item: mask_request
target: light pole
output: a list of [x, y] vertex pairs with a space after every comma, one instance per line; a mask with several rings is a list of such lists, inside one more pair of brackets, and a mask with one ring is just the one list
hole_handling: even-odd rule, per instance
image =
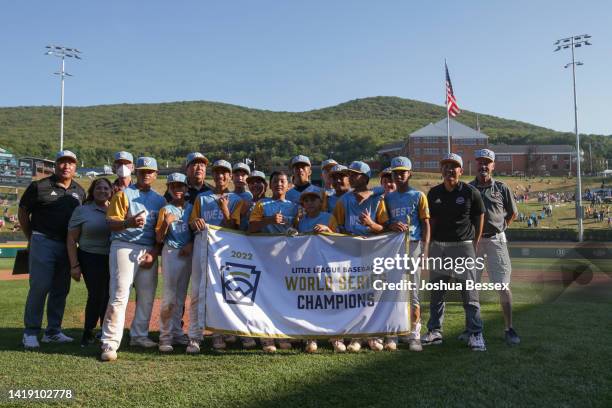
[[576, 161], [577, 183], [576, 211], [578, 222], [578, 241], [582, 243], [584, 232], [582, 207], [581, 166], [580, 139], [578, 130], [577, 115], [576, 79], [575, 74], [575, 69], [576, 65], [583, 65], [583, 63], [575, 60], [575, 48], [591, 45], [591, 44], [588, 40], [592, 37], [586, 34], [560, 39], [553, 44], [556, 46], [555, 52], [564, 49], [571, 49], [572, 62], [565, 65], [565, 68], [572, 67], [573, 93], [575, 126], [576, 146]]
[[61, 67], [60, 71], [55, 73], [55, 74], [60, 76], [61, 80], [61, 98], [60, 105], [61, 103], [60, 114], [60, 151], [63, 150], [63, 141], [64, 119], [64, 78], [71, 75], [65, 71], [65, 59], [66, 57], [70, 58], [81, 59], [80, 54], [82, 53], [78, 49], [52, 45], [48, 45], [45, 55], [52, 55], [61, 58]]

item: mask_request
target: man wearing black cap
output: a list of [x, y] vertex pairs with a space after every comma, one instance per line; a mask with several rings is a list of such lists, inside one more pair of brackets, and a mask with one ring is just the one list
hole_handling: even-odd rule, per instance
[[73, 342], [72, 338], [62, 333], [61, 328], [66, 300], [70, 287], [70, 268], [66, 246], [67, 229], [73, 210], [81, 204], [85, 197], [85, 190], [73, 180], [77, 166], [77, 155], [65, 149], [56, 154], [55, 173], [51, 176], [31, 183], [21, 197], [18, 213], [19, 222], [28, 241], [29, 253], [29, 290], [25, 308], [23, 344], [26, 349], [35, 349], [39, 347], [38, 337], [41, 327], [45, 302], [47, 303], [47, 327], [41, 341], [45, 343], [62, 343]]
[[[430, 274], [430, 282], [439, 287], [431, 290], [430, 309], [430, 317], [428, 323], [428, 332], [421, 340], [423, 345], [442, 344], [442, 326], [444, 314], [444, 295], [451, 278], [455, 278], [461, 286], [461, 292], [466, 319], [466, 328], [469, 333], [468, 346], [475, 351], [485, 351], [486, 347], [482, 333], [483, 326], [480, 314], [479, 292], [475, 289], [467, 290], [466, 285], [467, 281], [476, 281], [476, 249], [482, 233], [484, 218], [484, 204], [477, 189], [459, 180], [463, 172], [463, 162], [458, 154], [448, 154], [440, 162], [443, 179], [443, 183], [433, 187], [429, 192], [427, 197], [430, 208], [430, 218], [432, 240], [429, 253], [430, 260], [435, 261], [439, 258], [442, 262], [433, 262]], [[452, 259], [452, 266], [447, 269], [448, 259]], [[466, 264], [470, 258], [470, 265]]]
[[[510, 224], [516, 217], [518, 211], [511, 191], [506, 184], [498, 180], [493, 179], [492, 175], [495, 167], [495, 153], [487, 148], [475, 152], [478, 173], [475, 179], [470, 184], [479, 190], [483, 199], [486, 210], [483, 234], [477, 253], [479, 257], [486, 259], [487, 272], [490, 282], [509, 285], [511, 276], [511, 264], [506, 240], [505, 231]], [[508, 345], [515, 345], [520, 343], [520, 339], [513, 327], [512, 320], [512, 296], [510, 288], [499, 291], [500, 298], [505, 324], [505, 340]], [[483, 271], [478, 274], [479, 282]]]

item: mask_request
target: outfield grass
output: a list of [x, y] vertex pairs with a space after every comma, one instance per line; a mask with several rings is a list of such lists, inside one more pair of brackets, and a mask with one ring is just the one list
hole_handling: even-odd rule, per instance
[[[609, 406], [612, 399], [612, 354], [610, 326], [611, 320], [609, 291], [598, 294], [582, 287], [572, 290], [557, 287], [519, 283], [515, 284], [515, 324], [524, 341], [519, 347], [510, 348], [502, 342], [503, 324], [495, 298], [482, 304], [488, 350], [484, 353], [471, 352], [455, 338], [463, 327], [463, 311], [458, 303], [449, 304], [445, 326], [445, 344], [428, 348], [421, 353], [412, 353], [403, 348], [395, 353], [375, 353], [367, 351], [357, 355], [335, 355], [326, 345], [318, 355], [307, 355], [300, 351], [280, 352], [275, 355], [265, 355], [258, 351], [229, 350], [223, 353], [206, 352], [197, 356], [187, 356], [181, 350], [170, 356], [160, 356], [157, 351], [144, 351], [128, 347], [124, 339], [117, 363], [98, 362], [96, 346], [83, 349], [76, 345], [42, 346], [40, 352], [24, 352], [20, 346], [23, 309], [28, 281], [6, 281], [0, 283], [0, 382], [4, 390], [11, 388], [72, 388], [77, 396], [74, 406], [116, 407], [121, 406], [224, 406], [228, 407], [317, 406]], [[79, 337], [85, 296], [84, 285], [73, 285], [67, 304], [65, 322], [66, 334]]]

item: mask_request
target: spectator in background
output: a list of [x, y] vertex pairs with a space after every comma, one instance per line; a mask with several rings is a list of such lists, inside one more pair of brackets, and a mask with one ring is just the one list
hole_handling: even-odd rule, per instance
[[76, 155], [72, 151], [65, 150], [57, 153], [54, 174], [49, 177], [32, 182], [21, 197], [18, 214], [20, 224], [28, 241], [29, 255], [29, 290], [25, 307], [23, 344], [26, 349], [39, 349], [38, 335], [41, 329], [45, 301], [47, 305], [47, 327], [41, 341], [45, 343], [63, 343], [72, 342], [73, 338], [65, 335], [61, 330], [66, 300], [70, 287], [70, 273], [66, 245], [67, 227], [74, 209], [82, 203], [85, 197], [85, 190], [74, 181], [77, 165]]
[[67, 251], [71, 267], [70, 272], [73, 279], [78, 283], [83, 275], [88, 294], [85, 310], [84, 330], [81, 341], [81, 346], [85, 347], [94, 341], [93, 331], [99, 322], [102, 326], [109, 297], [109, 268], [110, 230], [106, 220], [106, 213], [113, 190], [111, 182], [105, 178], [94, 179], [89, 188], [84, 205], [77, 207], [73, 213], [68, 226]]

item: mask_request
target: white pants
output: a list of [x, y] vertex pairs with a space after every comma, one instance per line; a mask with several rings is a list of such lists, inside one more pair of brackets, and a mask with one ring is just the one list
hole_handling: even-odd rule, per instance
[[208, 249], [207, 244], [207, 233], [206, 230], [195, 235], [193, 250], [191, 276], [190, 313], [189, 338], [193, 340], [200, 341], [203, 337], [204, 324], [205, 304], [200, 305], [200, 299], [201, 287], [205, 288], [206, 275], [203, 266], [203, 260], [206, 261]]
[[179, 255], [180, 249], [165, 246], [162, 252], [162, 271], [164, 279], [162, 301], [160, 315], [160, 343], [171, 343], [174, 338], [178, 338], [184, 334], [181, 325], [182, 318], [192, 265], [192, 257]]
[[133, 282], [136, 290], [136, 310], [134, 319], [131, 326], [130, 337], [148, 336], [149, 323], [156, 291], [158, 275], [157, 259], [151, 268], [147, 269], [140, 267], [139, 260], [152, 247], [114, 240], [111, 245], [110, 252], [110, 276], [109, 301], [102, 330], [102, 343], [110, 345], [114, 350], [118, 349], [122, 338], [125, 321], [125, 315], [130, 293], [130, 288]]

